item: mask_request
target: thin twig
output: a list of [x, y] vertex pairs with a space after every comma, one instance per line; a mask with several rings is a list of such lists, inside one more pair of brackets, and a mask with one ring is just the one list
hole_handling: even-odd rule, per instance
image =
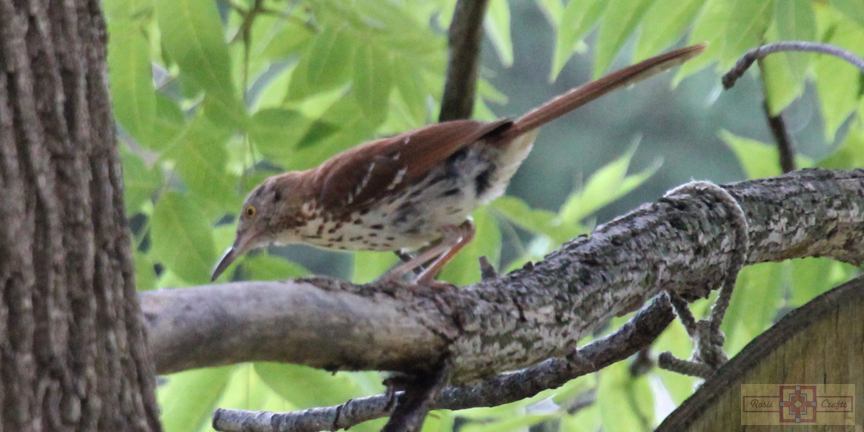
[[[618, 330], [575, 351], [575, 356], [584, 360], [577, 364], [565, 358], [554, 358], [520, 371], [501, 375], [469, 387], [448, 387], [443, 391], [439, 400], [432, 408], [453, 410], [501, 405], [531, 397], [544, 390], [558, 387], [575, 378], [601, 369], [611, 364], [629, 357], [652, 343], [675, 317], [668, 296], [660, 295], [643, 308]], [[389, 415], [393, 408], [387, 395], [381, 395], [354, 399], [342, 405], [282, 413], [219, 409], [214, 415], [213, 424], [214, 429], [225, 432], [309, 432], [347, 428], [362, 422]]]
[[795, 155], [795, 148], [794, 141], [786, 126], [782, 112], [772, 115], [767, 93], [767, 86], [764, 62], [763, 59], [759, 59], [758, 63], [761, 73], [762, 88], [764, 97], [762, 106], [764, 114], [770, 130], [774, 138], [779, 154], [779, 163], [783, 173], [787, 173], [796, 170]]
[[735, 83], [744, 73], [751, 66], [753, 62], [770, 54], [781, 52], [812, 52], [831, 55], [847, 61], [864, 73], [864, 59], [852, 52], [830, 44], [802, 41], [787, 41], [774, 43], [760, 46], [749, 51], [740, 59], [732, 69], [723, 76], [722, 80], [725, 90], [733, 87]]
[[782, 114], [772, 115], [767, 100], [763, 101], [763, 110], [770, 130], [775, 140], [779, 155], [779, 163], [783, 173], [787, 173], [797, 169], [795, 159], [795, 149], [794, 140], [789, 132]]
[[483, 19], [487, 8], [488, 0], [458, 0], [448, 33], [449, 43], [449, 58], [439, 122], [470, 118], [473, 112], [478, 76], [482, 38]]

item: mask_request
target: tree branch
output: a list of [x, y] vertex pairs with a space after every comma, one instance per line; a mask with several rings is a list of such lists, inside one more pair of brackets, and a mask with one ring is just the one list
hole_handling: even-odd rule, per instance
[[757, 61], [760, 71], [761, 82], [763, 94], [763, 101], [762, 106], [766, 121], [777, 146], [779, 159], [779, 164], [783, 173], [787, 173], [796, 170], [795, 152], [796, 154], [794, 140], [786, 125], [782, 112], [772, 114], [768, 96], [768, 88], [765, 71], [764, 62], [760, 57]]
[[733, 87], [735, 83], [754, 62], [771, 54], [781, 52], [810, 52], [831, 55], [846, 61], [856, 67], [864, 74], [864, 59], [852, 52], [830, 44], [805, 41], [787, 41], [763, 45], [750, 50], [742, 56], [733, 68], [722, 77], [722, 82], [725, 89]]
[[458, 0], [455, 9], [452, 21], [448, 32], [449, 46], [449, 57], [439, 122], [471, 118], [474, 106], [480, 59], [480, 54], [483, 32], [483, 21], [489, 0]]
[[[454, 290], [425, 290], [414, 287], [359, 285], [319, 277], [286, 282], [247, 282], [141, 293], [141, 298], [156, 368], [160, 373], [246, 361], [285, 361], [336, 370], [387, 370], [411, 373], [433, 371], [444, 355], [453, 355], [453, 383], [457, 385], [534, 365], [546, 359], [567, 356], [578, 341], [607, 319], [633, 308], [665, 289], [675, 291], [688, 300], [707, 296], [724, 277], [735, 242], [727, 208], [713, 195], [686, 189], [678, 195], [662, 198], [597, 228], [590, 237], [581, 235], [538, 263], [495, 279]], [[746, 213], [750, 246], [747, 264], [822, 255], [858, 265], [864, 258], [864, 178], [864, 171], [839, 172], [811, 169], [773, 178], [723, 185]]]
[[[595, 372], [613, 363], [625, 359], [649, 346], [675, 318], [668, 296], [662, 295], [657, 297], [620, 328], [611, 334], [586, 345], [566, 358], [549, 359], [537, 365], [517, 372], [500, 375], [490, 380], [466, 387], [450, 387], [444, 390], [438, 403], [433, 405], [433, 409], [460, 409], [497, 406], [531, 397], [546, 389], [559, 387], [567, 382], [580, 376]], [[315, 432], [323, 429], [330, 430], [346, 429], [359, 423], [389, 415], [394, 407], [387, 395], [353, 399], [338, 406], [315, 408], [285, 413], [260, 412], [220, 409], [214, 414], [213, 427], [218, 430], [228, 432]]]

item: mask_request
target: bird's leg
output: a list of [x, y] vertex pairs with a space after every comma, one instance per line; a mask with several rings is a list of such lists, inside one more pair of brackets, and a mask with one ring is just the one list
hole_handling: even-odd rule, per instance
[[[399, 258], [401, 262], [392, 268], [395, 268], [403, 263], [406, 263], [412, 260], [413, 254], [400, 250], [396, 250], [398, 251], [394, 251], [395, 255]], [[423, 270], [423, 266], [418, 266], [412, 270], [415, 275], [419, 275]]]
[[470, 219], [457, 226], [448, 226], [454, 229], [449, 236], [445, 233], [445, 236], [440, 245], [446, 245], [447, 250], [439, 257], [416, 278], [415, 283], [419, 285], [435, 285], [434, 279], [443, 268], [457, 253], [474, 239], [476, 228]]
[[395, 267], [387, 272], [384, 277], [393, 280], [399, 280], [406, 274], [413, 271], [429, 261], [434, 259], [433, 263], [414, 279], [414, 284], [427, 285], [434, 285], [434, 278], [445, 264], [460, 250], [473, 239], [475, 229], [472, 221], [466, 221], [459, 226], [449, 225], [442, 228], [443, 237], [440, 242], [407, 261]]
[[446, 252], [449, 246], [447, 243], [447, 228], [457, 229], [453, 226], [447, 226], [441, 230], [446, 232], [443, 240], [439, 243], [429, 248], [421, 253], [389, 270], [384, 276], [391, 280], [399, 280], [406, 274], [422, 267], [422, 265]]

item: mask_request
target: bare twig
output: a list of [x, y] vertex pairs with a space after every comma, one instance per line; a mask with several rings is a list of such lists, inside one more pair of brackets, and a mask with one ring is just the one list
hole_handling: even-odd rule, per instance
[[706, 379], [714, 373], [714, 369], [704, 363], [680, 359], [675, 357], [672, 353], [667, 351], [658, 355], [658, 366], [661, 368], [684, 375]]
[[831, 55], [843, 59], [859, 69], [864, 74], [864, 59], [852, 52], [830, 44], [802, 41], [789, 41], [769, 44], [760, 46], [749, 51], [740, 59], [732, 69], [723, 76], [722, 81], [724, 88], [728, 89], [734, 86], [735, 83], [753, 63], [753, 62], [770, 54], [781, 52], [811, 52]]
[[488, 0], [458, 0], [448, 34], [450, 52], [441, 109], [439, 116], [439, 122], [470, 118], [473, 112], [478, 76], [483, 29], [482, 23], [487, 8]]
[[482, 256], [478, 258], [481, 271], [481, 276], [482, 280], [491, 280], [497, 278], [498, 274], [493, 264], [489, 260], [487, 256]]
[[763, 108], [769, 128], [775, 140], [779, 154], [779, 164], [784, 174], [796, 170], [795, 153], [795, 147], [794, 140], [789, 132], [782, 114], [772, 115], [767, 100], [763, 101]]
[[779, 156], [779, 163], [783, 173], [788, 173], [796, 169], [794, 141], [785, 123], [782, 112], [777, 113], [776, 115], [772, 114], [768, 100], [767, 86], [764, 62], [762, 58], [757, 61], [761, 72], [760, 75], [762, 83], [763, 98], [763, 102], [762, 106], [765, 117], [777, 147]]
[[[463, 409], [477, 407], [495, 406], [528, 398], [546, 389], [558, 387], [572, 379], [601, 369], [611, 364], [629, 357], [652, 343], [675, 317], [667, 295], [657, 297], [614, 333], [590, 343], [575, 351], [578, 358], [584, 359], [578, 366], [568, 359], [560, 358], [549, 359], [535, 366], [517, 372], [500, 375], [491, 380], [482, 382], [468, 387], [449, 387], [443, 391], [439, 401], [433, 405], [433, 409]], [[316, 408], [286, 413], [260, 412], [219, 409], [214, 416], [213, 425], [215, 429], [227, 432], [309, 432], [347, 428], [362, 422], [389, 415], [393, 408], [386, 395], [354, 399], [339, 406]]]

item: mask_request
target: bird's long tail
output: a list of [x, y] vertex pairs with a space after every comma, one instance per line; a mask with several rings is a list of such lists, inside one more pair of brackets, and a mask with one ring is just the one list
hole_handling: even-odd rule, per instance
[[706, 44], [698, 44], [659, 55], [614, 72], [601, 78], [571, 90], [530, 111], [515, 121], [512, 127], [503, 133], [500, 137], [502, 142], [506, 142], [515, 137], [524, 134], [564, 115], [571, 111], [616, 89], [630, 85], [650, 77], [687, 61], [700, 54], [706, 48]]

